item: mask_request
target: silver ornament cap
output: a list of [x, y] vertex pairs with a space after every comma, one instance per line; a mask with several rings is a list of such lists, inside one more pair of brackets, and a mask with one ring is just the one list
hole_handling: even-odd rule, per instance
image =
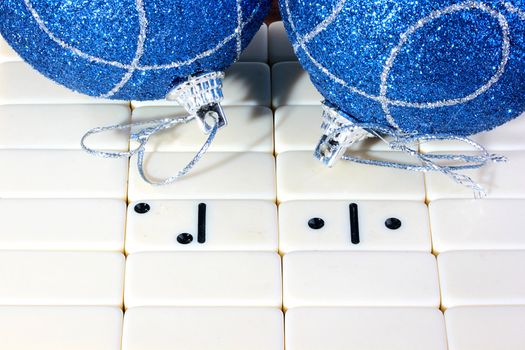
[[223, 110], [220, 104], [224, 98], [222, 90], [224, 74], [223, 72], [213, 72], [196, 76], [192, 76], [185, 82], [175, 87], [167, 94], [166, 99], [171, 101], [175, 101], [185, 108], [190, 114], [195, 116], [201, 128], [205, 134], [209, 134], [213, 128], [213, 125], [209, 124], [207, 118], [214, 118], [219, 128], [227, 125], [227, 121]]
[[323, 103], [323, 121], [321, 127], [323, 134], [315, 150], [314, 156], [328, 167], [332, 167], [345, 154], [347, 149], [355, 143], [374, 136], [364, 129], [354, 124], [342, 115], [334, 108]]

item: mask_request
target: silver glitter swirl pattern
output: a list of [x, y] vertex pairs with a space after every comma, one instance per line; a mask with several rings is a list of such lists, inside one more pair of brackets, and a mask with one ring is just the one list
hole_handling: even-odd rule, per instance
[[171, 69], [192, 64], [197, 61], [210, 56], [216, 53], [231, 41], [236, 39], [236, 58], [240, 56], [242, 49], [242, 35], [244, 27], [252, 22], [261, 5], [259, 2], [245, 22], [242, 20], [243, 14], [241, 0], [236, 0], [237, 16], [237, 22], [235, 30], [228, 36], [211, 49], [204, 51], [192, 58], [184, 61], [177, 61], [166, 64], [141, 66], [139, 63], [142, 56], [146, 39], [146, 32], [148, 23], [143, 0], [136, 0], [136, 9], [139, 16], [139, 36], [137, 40], [137, 47], [134, 59], [130, 64], [125, 64], [120, 62], [107, 60], [103, 58], [91, 55], [76, 48], [67, 43], [54, 34], [47, 26], [39, 14], [32, 5], [31, 0], [24, 0], [25, 5], [38, 25], [41, 30], [47, 34], [49, 38], [66, 50], [86, 60], [100, 64], [121, 68], [127, 70], [120, 81], [108, 92], [98, 97], [107, 98], [113, 96], [129, 81], [135, 71], [141, 71]]
[[[380, 80], [380, 95], [372, 95], [351, 85], [331, 72], [311, 55], [307, 43], [325, 30], [335, 21], [345, 5], [346, 0], [340, 0], [335, 6], [331, 14], [310, 32], [302, 36], [298, 32], [294, 22], [289, 4], [289, 0], [285, 0], [286, 17], [296, 37], [295, 50], [302, 49], [310, 61], [324, 74], [334, 82], [346, 88], [351, 92], [380, 103], [385, 113], [385, 117], [389, 124], [397, 130], [401, 130], [390, 112], [390, 106], [395, 106], [420, 109], [433, 109], [453, 106], [466, 103], [475, 99], [487, 91], [501, 79], [510, 56], [510, 31], [507, 19], [502, 13], [480, 2], [468, 1], [452, 5], [441, 10], [435, 11], [409, 27], [400, 37], [400, 42], [392, 50], [384, 65]], [[501, 49], [502, 57], [496, 72], [485, 84], [469, 95], [454, 99], [431, 102], [419, 103], [389, 99], [387, 95], [388, 89], [388, 79], [397, 57], [402, 48], [406, 45], [410, 37], [419, 30], [439, 18], [462, 11], [472, 11], [475, 10], [481, 11], [497, 19], [502, 33], [502, 42]], [[518, 14], [525, 21], [525, 14], [508, 2], [504, 2], [505, 7], [510, 11]]]
[[130, 80], [137, 68], [142, 57], [144, 53], [144, 43], [145, 45], [147, 27], [148, 23], [144, 6], [143, 0], [136, 0], [136, 9], [139, 15], [139, 34], [137, 42], [137, 47], [134, 59], [131, 63], [131, 67], [127, 71], [122, 78], [122, 80], [118, 83], [107, 93], [100, 96], [102, 98], [108, 98], [114, 95]]

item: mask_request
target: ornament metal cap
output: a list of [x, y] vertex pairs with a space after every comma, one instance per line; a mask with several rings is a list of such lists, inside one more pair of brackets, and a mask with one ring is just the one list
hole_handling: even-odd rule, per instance
[[357, 142], [373, 137], [368, 131], [354, 124], [335, 109], [324, 102], [323, 105], [323, 121], [321, 127], [323, 134], [315, 150], [314, 156], [328, 167], [334, 166], [338, 160], [340, 160], [345, 153], [347, 149]]
[[166, 99], [171, 101], [175, 101], [185, 108], [190, 114], [195, 116], [201, 128], [205, 134], [210, 134], [214, 126], [206, 122], [210, 117], [213, 118], [220, 128], [227, 125], [227, 121], [223, 110], [220, 104], [224, 99], [222, 90], [224, 74], [223, 72], [213, 72], [191, 77], [185, 82], [175, 87], [167, 94]]

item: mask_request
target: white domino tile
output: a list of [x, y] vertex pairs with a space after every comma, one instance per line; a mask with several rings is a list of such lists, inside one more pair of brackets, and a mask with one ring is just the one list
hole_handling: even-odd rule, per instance
[[445, 313], [449, 350], [468, 350], [472, 349], [481, 350], [497, 350], [501, 349], [510, 350], [522, 350], [525, 346], [525, 334], [524, 330], [525, 320], [525, 307], [513, 306], [492, 306], [488, 307], [461, 307], [449, 309]]
[[43, 350], [73, 349], [78, 350], [121, 350], [123, 316], [120, 308], [112, 307], [32, 307], [0, 307], [0, 342], [2, 349], [11, 350], [30, 350], [34, 349]]
[[172, 350], [175, 345], [177, 349], [194, 350], [232, 350], [236, 349], [265, 350], [284, 350], [284, 326], [282, 310], [261, 308], [175, 308], [159, 307], [153, 308], [141, 307], [127, 310], [125, 317], [122, 350]]
[[443, 200], [432, 201], [429, 205], [430, 216], [432, 231], [433, 248], [436, 253], [459, 250], [508, 250], [525, 249], [525, 234], [523, 234], [523, 213], [525, 213], [525, 200], [516, 200], [512, 199], [504, 200], [443, 199]]
[[[428, 210], [425, 204], [421, 202], [399, 201], [292, 201], [279, 204], [279, 227], [280, 236], [279, 249], [283, 254], [295, 251], [421, 251], [430, 253], [431, 249], [430, 228], [428, 218]], [[350, 204], [357, 204], [357, 225], [358, 231], [354, 230], [352, 239]]]
[[48, 251], [44, 252], [16, 251], [2, 251], [0, 257], [0, 305], [39, 305], [56, 306], [60, 305], [77, 306], [111, 306], [120, 307], [122, 303], [124, 276], [124, 255], [120, 253], [98, 252], [66, 252]]
[[264, 63], [248, 63], [240, 62], [235, 64], [225, 72], [227, 78], [224, 81], [224, 93], [225, 99], [223, 105], [237, 105], [260, 106], [271, 107], [271, 90], [270, 69], [268, 65]]
[[22, 59], [18, 56], [18, 55], [10, 46], [0, 35], [0, 63], [4, 61], [18, 61]]
[[296, 61], [297, 59], [292, 46], [289, 40], [288, 35], [285, 29], [282, 20], [278, 22], [274, 22], [269, 25], [269, 57], [270, 63], [274, 63], [286, 61]]
[[[525, 113], [522, 116], [511, 121], [493, 130], [469, 137], [483, 146], [487, 149], [494, 152], [505, 151], [525, 151], [525, 140], [523, 136], [525, 133]], [[464, 143], [455, 141], [443, 141], [435, 142], [421, 143], [421, 151], [427, 153], [432, 152], [455, 151], [472, 151], [472, 147]]]
[[[229, 125], [220, 129], [208, 151], [213, 152], [260, 152], [273, 153], [273, 112], [267, 107], [253, 106], [249, 107], [241, 106], [228, 106], [223, 108]], [[196, 152], [201, 148], [207, 137], [195, 122], [181, 124], [152, 137], [146, 146], [146, 151], [167, 152]], [[188, 114], [180, 107], [143, 107], [133, 110], [133, 122], [171, 117], [184, 116]], [[130, 147], [134, 148], [139, 144], [133, 140]]]
[[275, 114], [275, 152], [277, 154], [289, 151], [306, 151], [313, 152], [322, 134], [321, 126], [322, 118], [322, 110], [321, 106], [284, 106], [276, 109]]
[[286, 311], [286, 350], [317, 350], [321, 349], [340, 350], [356, 349], [363, 350], [375, 350], [379, 349], [398, 350], [416, 349], [435, 350], [447, 350], [447, 345], [445, 327], [443, 315], [439, 310], [430, 308], [299, 308]]
[[525, 256], [525, 251], [460, 251], [456, 252], [445, 252], [438, 256], [439, 275], [442, 294], [442, 305], [443, 309], [459, 306], [482, 305], [525, 305]]
[[71, 91], [40, 74], [25, 62], [5, 62], [0, 64], [0, 105], [7, 104], [79, 104], [88, 103], [119, 104], [128, 105], [128, 102], [123, 101], [99, 99]]
[[[277, 211], [275, 203], [270, 201], [237, 201], [233, 200], [217, 201], [204, 200], [206, 201], [156, 201], [136, 202], [129, 204], [126, 237], [126, 250], [128, 254], [145, 251], [277, 251], [278, 243], [278, 234]], [[201, 231], [201, 237], [199, 241], [199, 224], [203, 224], [205, 229]], [[200, 220], [198, 214], [202, 212]]]
[[140, 306], [209, 306], [276, 307], [281, 308], [281, 263], [279, 255], [273, 252], [186, 252], [168, 253], [156, 252], [154, 253], [136, 253], [128, 256], [126, 272], [125, 306], [129, 308]]
[[[270, 107], [271, 103], [271, 92], [270, 69], [266, 63], [256, 62], [237, 62], [225, 72], [225, 76], [223, 88], [224, 97], [223, 106], [265, 106]], [[132, 106], [135, 108], [146, 106], [177, 106], [175, 101], [158, 100], [156, 101], [132, 101]]]
[[259, 30], [255, 35], [250, 43], [243, 51], [238, 61], [245, 62], [268, 62], [268, 26], [264, 23]]
[[323, 98], [312, 83], [308, 74], [301, 66], [298, 62], [281, 62], [272, 66], [272, 86], [273, 96], [272, 103], [275, 108], [287, 105], [320, 105]]
[[[149, 199], [246, 199], [275, 200], [276, 193], [275, 184], [275, 163], [273, 155], [259, 152], [248, 153], [234, 152], [236, 153], [208, 152], [200, 161], [190, 173], [176, 182], [167, 186], [152, 186], [148, 184], [139, 176], [135, 159], [131, 160], [128, 197], [130, 201]], [[181, 169], [194, 157], [196, 153], [148, 153], [145, 157], [145, 168], [148, 175], [154, 179], [165, 179], [175, 174]]]
[[124, 199], [126, 195], [126, 189], [128, 169], [128, 159], [107, 159], [91, 156], [83, 151], [57, 150], [52, 151], [44, 150], [0, 150], [0, 161], [3, 169], [0, 173], [0, 197], [5, 198], [107, 198]]
[[[275, 150], [277, 154], [289, 151], [308, 151], [313, 152], [321, 137], [322, 133], [321, 127], [322, 117], [322, 106], [284, 106], [277, 108], [275, 115]], [[391, 150], [386, 143], [377, 138], [370, 138], [352, 145], [351, 151], [389, 151]]]
[[307, 307], [366, 306], [375, 307], [382, 306], [403, 307], [438, 307], [440, 300], [438, 278], [435, 258], [430, 253], [372, 252], [294, 252], [285, 255], [283, 259], [283, 302], [286, 309], [298, 307]]
[[[100, 105], [79, 104], [73, 105], [0, 105], [0, 129], [4, 131], [0, 142], [0, 148], [5, 149], [81, 149], [80, 140], [87, 131], [96, 127], [117, 124], [126, 124], [130, 122], [131, 111], [128, 106], [118, 105]], [[129, 132], [108, 132], [103, 134], [92, 136], [88, 141], [88, 146], [99, 149], [124, 151], [128, 150], [129, 138]]]
[[[461, 173], [471, 177], [475, 181], [481, 185], [487, 192], [487, 198], [493, 199], [512, 198], [525, 198], [525, 178], [522, 173], [525, 168], [525, 151], [509, 151], [500, 153], [508, 158], [508, 162], [504, 163], [488, 163], [486, 166], [479, 169], [461, 171]], [[463, 198], [467, 199], [474, 198], [474, 194], [472, 190], [465, 186], [456, 183], [449, 177], [440, 173], [427, 173], [425, 175], [427, 190], [427, 199], [431, 201], [439, 199]]]
[[[316, 160], [311, 152], [305, 151], [301, 152], [287, 152], [277, 155], [277, 168], [278, 200], [282, 202], [292, 200], [345, 200], [349, 198], [356, 200], [406, 200], [423, 201], [425, 197], [425, 190], [423, 174], [415, 172], [382, 167], [364, 165], [346, 161], [340, 161], [332, 168], [325, 167], [320, 161]], [[405, 161], [404, 155], [394, 152], [371, 152], [368, 156], [372, 155], [375, 159], [396, 160]]]
[[0, 199], [0, 211], [2, 215], [0, 222], [0, 250], [52, 250], [93, 251], [123, 251], [126, 220], [126, 204], [123, 200], [85, 199]]

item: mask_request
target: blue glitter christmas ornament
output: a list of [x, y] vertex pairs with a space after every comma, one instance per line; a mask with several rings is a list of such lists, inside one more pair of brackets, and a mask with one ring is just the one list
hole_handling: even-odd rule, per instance
[[[189, 116], [95, 128], [87, 132], [81, 140], [82, 149], [93, 155], [108, 158], [116, 158], [137, 156], [138, 171], [144, 180], [153, 185], [168, 185], [188, 173], [203, 156], [220, 128], [227, 124], [220, 103], [223, 99], [222, 88], [223, 71], [237, 59], [259, 29], [270, 7], [270, 0], [106, 0], [102, 1], [78, 0], [59, 1], [53, 0], [0, 0], [0, 33], [22, 58], [47, 77], [73, 90], [96, 97], [121, 100], [149, 100], [166, 99], [176, 101], [188, 111]], [[164, 180], [148, 179], [143, 166], [146, 145], [151, 136], [161, 131], [196, 119], [208, 138], [200, 150], [188, 164], [175, 175]], [[107, 152], [89, 148], [84, 142], [90, 136], [103, 131], [131, 129], [130, 138], [139, 143], [138, 147], [127, 152]]]
[[123, 100], [146, 100], [163, 99], [171, 89], [194, 75], [223, 71], [235, 61], [260, 27], [269, 7], [269, 0], [110, 0], [100, 1], [78, 0], [59, 1], [53, 0], [1, 0], [0, 5], [0, 32], [7, 42], [19, 53], [21, 57], [44, 75], [73, 90], [92, 96]]
[[312, 81], [325, 98], [325, 141], [331, 134], [341, 138], [340, 131], [351, 131], [355, 134], [346, 137], [355, 140], [365, 137], [366, 131], [376, 134], [385, 133], [396, 137], [398, 141], [466, 136], [491, 129], [517, 117], [525, 111], [525, 0], [492, 0], [472, 1], [448, 0], [280, 0], [283, 19], [290, 38], [300, 62], [309, 73]]

